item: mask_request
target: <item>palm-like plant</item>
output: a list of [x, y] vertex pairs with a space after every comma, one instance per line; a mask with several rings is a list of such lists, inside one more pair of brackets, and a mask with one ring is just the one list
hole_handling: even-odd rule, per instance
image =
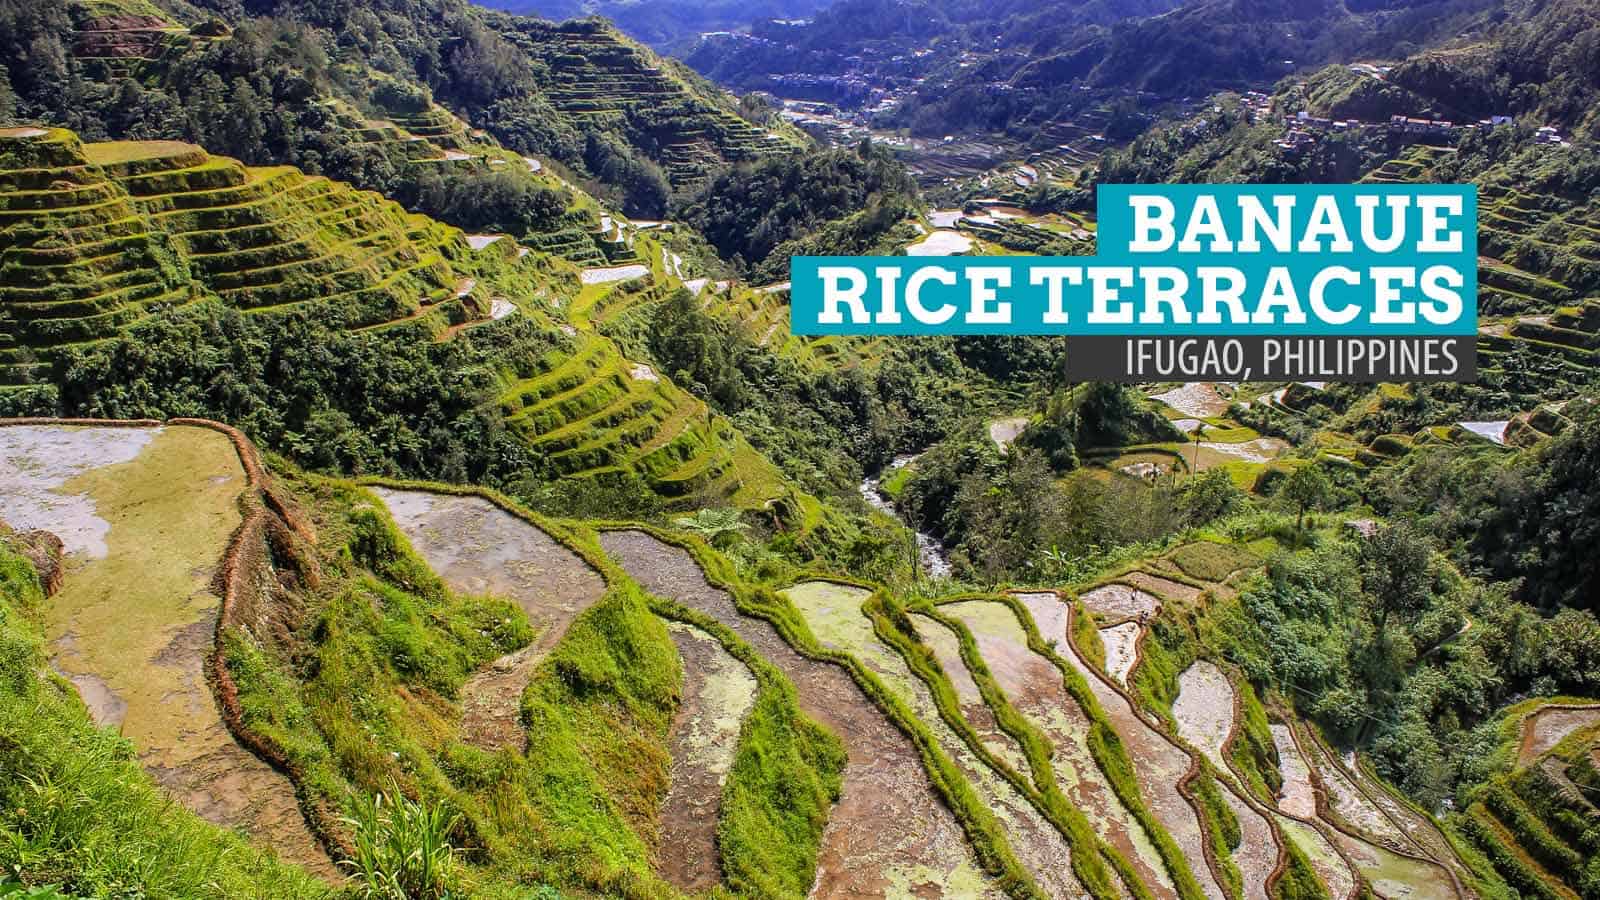
[[344, 819], [355, 833], [355, 857], [346, 863], [358, 882], [357, 889], [366, 897], [381, 900], [439, 900], [450, 897], [455, 848], [450, 844], [450, 835], [462, 817], [443, 804], [429, 805], [406, 798], [392, 780], [388, 791], [357, 800], [354, 815]]
[[676, 526], [697, 534], [713, 545], [721, 546], [730, 542], [747, 529], [748, 525], [741, 520], [741, 513], [738, 509], [730, 508], [713, 509], [703, 508], [692, 515], [679, 517], [673, 520]]

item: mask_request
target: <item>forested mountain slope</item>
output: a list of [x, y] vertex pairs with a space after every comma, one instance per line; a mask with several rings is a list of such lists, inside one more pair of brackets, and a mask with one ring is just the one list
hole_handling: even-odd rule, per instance
[[479, 153], [470, 144], [496, 141], [517, 153], [566, 163], [631, 211], [660, 216], [672, 191], [693, 184], [723, 163], [797, 149], [803, 141], [791, 132], [773, 132], [740, 119], [733, 101], [597, 20], [558, 26], [480, 9], [464, 2], [329, 8], [322, 4], [182, 5], [174, 11], [49, 0], [1, 9], [8, 80], [0, 88], [0, 113], [24, 121], [51, 121], [95, 137], [196, 140], [251, 162], [292, 164], [384, 191], [414, 206], [428, 199], [429, 185], [406, 160], [443, 157], [441, 177], [458, 182]]

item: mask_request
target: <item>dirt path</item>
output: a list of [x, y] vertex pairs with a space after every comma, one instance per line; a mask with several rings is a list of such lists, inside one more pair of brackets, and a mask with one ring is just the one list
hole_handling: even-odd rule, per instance
[[484, 498], [375, 487], [370, 490], [386, 504], [393, 518], [419, 554], [450, 587], [459, 593], [500, 595], [520, 605], [538, 632], [533, 643], [488, 665], [471, 677], [462, 690], [462, 735], [469, 742], [485, 748], [523, 747], [526, 739], [519, 717], [520, 698], [534, 668], [559, 640], [575, 617], [601, 598], [606, 588], [603, 579], [574, 553], [530, 523], [503, 510]]
[[63, 587], [44, 608], [53, 666], [77, 686], [96, 724], [119, 729], [134, 745], [142, 766], [180, 803], [217, 825], [244, 830], [254, 841], [326, 878], [337, 878], [337, 872], [308, 829], [289, 779], [237, 744], [223, 722], [204, 674], [221, 601], [210, 585], [232, 532], [242, 522], [237, 500], [247, 481], [229, 438], [209, 429], [178, 427], [159, 429], [9, 426], [0, 429], [0, 508], [12, 524], [55, 531], [63, 537], [68, 553]]
[[1090, 726], [1089, 719], [1065, 688], [1061, 671], [1050, 661], [1027, 646], [1025, 632], [1011, 608], [998, 602], [978, 600], [941, 605], [940, 611], [963, 624], [973, 635], [985, 664], [1014, 707], [1052, 742], [1052, 766], [1062, 793], [1085, 814], [1099, 835], [1121, 853], [1156, 897], [1168, 900], [1177, 896], [1173, 883], [1149, 837], [1120, 801], [1090, 753], [1086, 741]]
[[1130, 701], [1078, 654], [1068, 635], [1067, 604], [1055, 593], [1017, 594], [1038, 623], [1043, 618], [1053, 623], [1051, 632], [1040, 631], [1047, 639], [1058, 636], [1058, 653], [1084, 677], [1110, 722], [1121, 737], [1138, 777], [1144, 801], [1172, 837], [1190, 864], [1191, 870], [1208, 897], [1220, 900], [1224, 895], [1207, 861], [1202, 824], [1195, 809], [1177, 788], [1195, 763], [1188, 753], [1150, 725], [1139, 713]]
[[986, 806], [1001, 821], [1009, 844], [1037, 883], [1050, 897], [1075, 898], [1085, 894], [1071, 870], [1069, 843], [1030, 801], [983, 761], [943, 719], [926, 684], [914, 675], [899, 653], [878, 640], [869, 621], [859, 608], [871, 593], [861, 588], [823, 581], [801, 583], [783, 592], [805, 619], [812, 632], [827, 647], [852, 654], [872, 669], [929, 729], [941, 750], [955, 762]]
[[757, 687], [754, 675], [716, 640], [698, 628], [672, 621], [668, 626], [684, 665], [683, 698], [668, 738], [671, 755], [670, 786], [661, 811], [661, 839], [656, 852], [656, 869], [673, 885], [687, 892], [709, 891], [721, 882], [716, 836], [725, 779], [733, 761], [742, 721], [754, 703]]
[[1518, 764], [1524, 767], [1551, 750], [1567, 736], [1582, 728], [1600, 723], [1600, 705], [1575, 707], [1571, 706], [1552, 706], [1541, 709], [1527, 717], [1523, 725], [1523, 738], [1519, 754]]
[[706, 613], [727, 625], [794, 682], [802, 709], [841, 737], [849, 753], [842, 791], [824, 832], [812, 896], [862, 898], [915, 896], [924, 898], [998, 896], [997, 888], [978, 870], [959, 824], [932, 789], [916, 750], [862, 692], [846, 672], [834, 664], [804, 658], [788, 645], [769, 622], [740, 614], [728, 593], [709, 584], [691, 556], [640, 531], [604, 532], [600, 543], [645, 589]]

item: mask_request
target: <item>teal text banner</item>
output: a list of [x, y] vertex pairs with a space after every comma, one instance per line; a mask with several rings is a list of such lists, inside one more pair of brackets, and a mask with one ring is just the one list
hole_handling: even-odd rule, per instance
[[1463, 336], [1477, 333], [1476, 189], [1469, 185], [1103, 185], [1098, 190], [1098, 252], [1094, 257], [794, 257], [791, 262], [791, 329], [801, 335], [914, 335], [918, 334]]

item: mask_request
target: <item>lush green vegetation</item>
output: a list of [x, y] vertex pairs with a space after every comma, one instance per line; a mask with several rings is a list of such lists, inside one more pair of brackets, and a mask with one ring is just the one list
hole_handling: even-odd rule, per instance
[[1485, 465], [1482, 451], [1450, 445], [1419, 449], [1391, 472], [1382, 472], [1374, 491], [1385, 509], [1420, 517], [1432, 531], [1442, 536], [1462, 563], [1486, 568], [1494, 577], [1519, 582], [1518, 595], [1549, 611], [1569, 606], [1594, 612], [1596, 591], [1600, 586], [1600, 562], [1584, 549], [1600, 536], [1600, 498], [1593, 489], [1596, 470], [1600, 472], [1600, 413], [1593, 404], [1580, 402], [1568, 408], [1576, 422], [1561, 434], [1518, 456], [1508, 465]]
[[[780, 246], [812, 231], [824, 223], [857, 213], [881, 208], [886, 213], [875, 218], [879, 232], [904, 220], [916, 188], [909, 176], [884, 149], [865, 142], [853, 150], [841, 149], [738, 166], [708, 182], [683, 208], [681, 216], [703, 234], [723, 257], [733, 260], [738, 269], [748, 265], [772, 274], [787, 273], [787, 253], [773, 265], [764, 265]], [[827, 241], [842, 252], [852, 249]]]
[[61, 892], [23, 890], [18, 884], [0, 884], [0, 896], [102, 896], [135, 893], [217, 898], [243, 896], [322, 897], [330, 890], [298, 869], [276, 862], [235, 834], [212, 825], [172, 803], [139, 764], [134, 747], [113, 730], [94, 727], [72, 687], [49, 673], [38, 615], [45, 598], [33, 566], [6, 531], [0, 534], [0, 863], [7, 877], [34, 886], [52, 885]]

